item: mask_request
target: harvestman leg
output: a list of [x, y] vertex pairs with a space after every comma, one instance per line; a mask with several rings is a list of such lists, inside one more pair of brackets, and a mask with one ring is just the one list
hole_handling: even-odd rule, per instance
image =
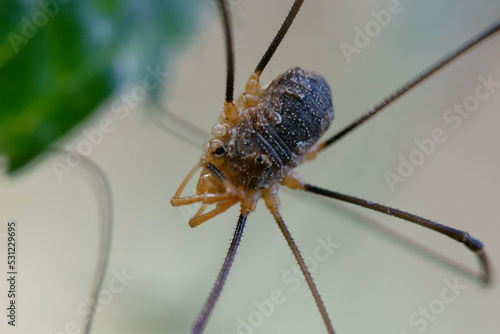
[[[488, 259], [486, 254], [483, 249], [483, 244], [478, 240], [472, 237], [466, 232], [449, 227], [400, 210], [347, 195], [313, 186], [305, 183], [298, 182], [291, 188], [296, 188], [324, 196], [351, 203], [409, 221], [443, 234], [457, 241], [462, 243], [470, 250], [476, 253], [482, 266], [484, 283], [488, 284], [491, 280], [491, 273]], [[320, 151], [331, 145], [351, 132], [360, 125], [416, 86], [461, 55], [489, 37], [500, 31], [500, 20], [497, 21], [491, 25], [467, 42], [418, 75], [391, 94], [345, 128], [324, 142], [319, 144], [309, 157], [312, 158]]]
[[263, 195], [267, 207], [275, 219], [277, 224], [294, 256], [305, 278], [309, 288], [313, 296], [321, 315], [328, 332], [329, 334], [334, 334], [334, 330], [327, 312], [316, 286], [304, 260], [287, 227], [285, 224], [283, 219], [279, 213], [279, 201], [277, 193], [278, 188], [276, 185]]
[[419, 74], [367, 111], [361, 116], [336, 134], [322, 143], [318, 144], [317, 149], [319, 151], [327, 147], [336, 142], [373, 116], [374, 116], [380, 111], [429, 77], [466, 52], [489, 37], [500, 31], [500, 19], [499, 19], [468, 41], [463, 44], [434, 64]]
[[487, 285], [491, 280], [491, 272], [488, 257], [484, 251], [482, 242], [472, 237], [466, 232], [449, 227], [421, 217], [408, 213], [404, 211], [362, 199], [352, 196], [321, 188], [308, 184], [303, 183], [300, 189], [327, 197], [354, 204], [411, 222], [443, 234], [450, 238], [462, 243], [470, 250], [476, 253], [481, 264], [483, 275], [483, 280]]
[[248, 213], [242, 211], [239, 217], [237, 225], [227, 254], [222, 267], [209, 296], [201, 312], [197, 319], [196, 323], [190, 333], [197, 334], [202, 332], [221, 292], [232, 264], [243, 233]]
[[[89, 300], [87, 303], [87, 309], [83, 321], [83, 328], [81, 333], [86, 334], [90, 334], [96, 314], [99, 298], [104, 282], [109, 265], [109, 260], [112, 248], [113, 230], [114, 221], [113, 214], [113, 202], [111, 186], [106, 173], [99, 165], [90, 159], [84, 156], [80, 156], [83, 162], [82, 167], [84, 167], [94, 182], [99, 209], [98, 209], [101, 228], [100, 235], [100, 244], [98, 252], [98, 259], [90, 292]], [[67, 152], [57, 148], [51, 148], [50, 150], [61, 155]]]

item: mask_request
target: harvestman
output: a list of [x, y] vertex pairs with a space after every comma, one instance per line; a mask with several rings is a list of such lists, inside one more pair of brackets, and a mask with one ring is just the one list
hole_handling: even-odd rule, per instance
[[[223, 265], [212, 290], [191, 332], [196, 333], [202, 332], [221, 292], [238, 247], [247, 217], [254, 210], [261, 197], [275, 219], [304, 276], [329, 333], [334, 333], [331, 321], [307, 267], [279, 212], [278, 188], [280, 184], [287, 187], [306, 191], [347, 202], [406, 220], [443, 234], [463, 244], [477, 255], [481, 265], [485, 283], [489, 283], [491, 278], [488, 258], [481, 242], [467, 233], [403, 211], [354, 197], [307, 184], [293, 169], [305, 161], [314, 159], [319, 152], [333, 144], [397, 99], [459, 56], [500, 29], [500, 19], [492, 25], [398, 89], [373, 107], [344, 129], [322, 143], [316, 143], [333, 121], [333, 108], [329, 86], [321, 76], [298, 68], [290, 69], [276, 78], [265, 88], [261, 88], [259, 78], [292, 23], [304, 1], [296, 0], [277, 34], [246, 84], [244, 91], [235, 102], [233, 97], [234, 75], [233, 45], [229, 14], [224, 0], [218, 0], [225, 35], [227, 66], [225, 101], [218, 123], [213, 127], [210, 139], [206, 142], [201, 159], [184, 180], [171, 201], [172, 205], [179, 206], [202, 202], [201, 208], [189, 222], [190, 227], [195, 227], [223, 212], [239, 202], [241, 209], [235, 232]], [[182, 190], [200, 167], [202, 170], [194, 196], [181, 197]], [[211, 204], [216, 204], [215, 208], [205, 214], [206, 208]]]

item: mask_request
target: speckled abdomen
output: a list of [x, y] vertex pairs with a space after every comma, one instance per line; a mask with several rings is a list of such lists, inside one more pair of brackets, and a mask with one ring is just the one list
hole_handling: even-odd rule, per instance
[[[280, 153], [279, 147], [277, 153], [280, 157], [283, 164], [289, 164], [292, 157], [289, 153], [301, 156], [318, 140], [327, 129], [333, 120], [334, 114], [330, 87], [323, 77], [299, 68], [293, 68], [277, 77], [267, 88], [257, 106], [261, 110], [272, 111], [280, 114], [280, 121], [274, 124], [271, 120], [270, 125], [281, 142], [280, 145], [274, 145], [274, 139], [278, 143], [276, 136], [267, 135], [270, 146], [275, 147], [286, 145]], [[255, 129], [265, 138], [265, 132], [271, 130], [264, 127]]]
[[299, 68], [292, 68], [279, 76], [266, 88], [257, 106], [245, 110], [245, 120], [235, 127], [228, 145], [228, 169], [234, 177], [233, 182], [237, 184], [241, 184], [247, 189], [258, 189], [267, 188], [273, 184], [282, 180], [286, 174], [300, 163], [304, 155], [316, 142], [327, 129], [333, 120], [333, 108], [330, 88], [324, 79], [318, 75]]

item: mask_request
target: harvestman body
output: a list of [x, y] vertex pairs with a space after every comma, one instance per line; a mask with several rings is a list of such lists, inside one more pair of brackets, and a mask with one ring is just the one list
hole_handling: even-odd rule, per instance
[[[282, 26], [245, 86], [245, 90], [235, 102], [233, 98], [234, 68], [232, 39], [228, 13], [224, 0], [218, 0], [223, 20], [227, 55], [227, 78], [224, 108], [218, 123], [213, 127], [211, 137], [206, 143], [200, 161], [186, 177], [171, 201], [172, 205], [179, 206], [202, 202], [201, 208], [189, 222], [190, 226], [194, 227], [214, 217], [240, 202], [241, 212], [229, 250], [216, 282], [191, 333], [202, 332], [221, 292], [238, 247], [248, 214], [254, 211], [258, 201], [262, 198], [276, 221], [305, 277], [329, 333], [334, 333], [333, 327], [310, 273], [279, 212], [278, 188], [280, 184], [290, 188], [303, 190], [355, 204], [412, 222], [441, 233], [463, 244], [478, 255], [486, 284], [490, 281], [489, 263], [481, 242], [466, 233], [408, 213], [354, 197], [323, 189], [305, 183], [293, 169], [306, 160], [313, 159], [317, 153], [338, 140], [415, 86], [476, 44], [500, 30], [500, 20], [403, 86], [337, 134], [324, 142], [317, 145], [318, 140], [330, 125], [333, 119], [333, 107], [329, 85], [321, 76], [298, 68], [290, 69], [273, 80], [266, 89], [261, 88], [259, 78], [292, 23], [304, 0], [296, 0]], [[200, 167], [202, 169], [195, 195], [181, 198], [182, 190]], [[216, 204], [214, 210], [204, 213], [209, 204]]]

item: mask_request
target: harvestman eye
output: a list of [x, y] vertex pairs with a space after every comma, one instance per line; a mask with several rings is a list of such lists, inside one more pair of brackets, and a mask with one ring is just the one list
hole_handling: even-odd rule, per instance
[[214, 156], [218, 157], [222, 157], [222, 156], [225, 152], [224, 148], [220, 147], [216, 149], [213, 153]]
[[[225, 100], [222, 113], [205, 148], [205, 154], [184, 180], [171, 201], [172, 205], [179, 206], [202, 202], [201, 208], [189, 222], [190, 227], [195, 227], [225, 211], [240, 202], [241, 211], [230, 247], [214, 286], [191, 332], [200, 334], [204, 329], [219, 297], [231, 267], [242, 236], [248, 215], [253, 212], [259, 200], [263, 199], [291, 250], [309, 287], [328, 333], [334, 333], [332, 323], [310, 273], [279, 211], [279, 185], [300, 190], [357, 205], [413, 223], [437, 232], [464, 245], [476, 255], [480, 263], [484, 282], [489, 283], [491, 278], [489, 261], [482, 243], [467, 233], [397, 209], [308, 184], [293, 170], [305, 160], [312, 160], [320, 152], [348, 134], [390, 104], [471, 48], [500, 30], [500, 19], [493, 24], [399, 88], [338, 133], [322, 142], [318, 142], [333, 120], [334, 112], [329, 84], [322, 76], [297, 67], [287, 70], [272, 81], [266, 89], [261, 88], [259, 78], [290, 27], [304, 1], [296, 0], [277, 34], [247, 82], [244, 91], [236, 101], [233, 96], [234, 76], [233, 42], [229, 14], [224, 0], [218, 0], [223, 24], [226, 46], [227, 70]], [[181, 198], [185, 186], [199, 168], [203, 168], [200, 178], [210, 177], [213, 193], [199, 193]], [[211, 212], [203, 213], [209, 204], [217, 204]], [[218, 159], [216, 163], [209, 160], [207, 153]], [[225, 156], [225, 146], [230, 148], [230, 156]], [[265, 169], [260, 165], [268, 165]]]
[[209, 151], [207, 152], [212, 155], [215, 158], [220, 158], [224, 156], [226, 152], [224, 145], [221, 141], [217, 139], [213, 139], [207, 143], [207, 148], [205, 149]]

